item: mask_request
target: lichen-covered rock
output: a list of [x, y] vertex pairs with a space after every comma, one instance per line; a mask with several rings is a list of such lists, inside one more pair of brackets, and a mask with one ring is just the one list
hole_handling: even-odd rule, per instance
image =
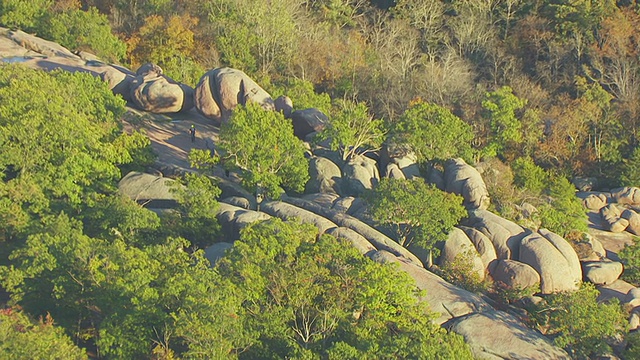
[[504, 259], [496, 260], [496, 264], [491, 274], [491, 275], [495, 282], [501, 283], [511, 289], [524, 289], [540, 285], [540, 276], [537, 271], [527, 264], [514, 260]]
[[469, 209], [487, 209], [489, 205], [489, 194], [483, 179], [479, 172], [472, 166], [467, 164], [463, 159], [458, 158], [449, 160], [445, 163], [444, 178], [446, 191], [461, 195], [464, 199], [464, 205]]
[[521, 240], [519, 261], [529, 265], [539, 273], [541, 280], [541, 293], [548, 294], [563, 291], [570, 291], [577, 290], [579, 284], [582, 279], [582, 274], [579, 260], [577, 255], [569, 243], [564, 239], [558, 235], [542, 228], [539, 233], [534, 233], [527, 236]]
[[597, 285], [604, 285], [611, 284], [619, 278], [623, 270], [623, 266], [620, 262], [610, 261], [596, 261], [594, 262], [586, 262], [582, 263], [583, 272], [585, 280]]
[[378, 184], [380, 177], [375, 160], [369, 158], [361, 155], [357, 155], [349, 159], [342, 169], [343, 189], [347, 195], [358, 196], [368, 189], [371, 189]]
[[445, 268], [451, 266], [460, 266], [462, 261], [465, 266], [469, 266], [472, 271], [477, 274], [480, 279], [484, 279], [485, 275], [485, 267], [481, 257], [473, 244], [464, 231], [458, 228], [453, 228], [448, 235], [447, 239], [444, 244], [439, 261], [440, 267]]
[[303, 141], [309, 134], [322, 131], [328, 121], [328, 117], [318, 109], [314, 108], [308, 108], [310, 109], [298, 110], [291, 113], [290, 116], [294, 131], [294, 135]]
[[323, 157], [312, 157], [309, 163], [309, 173], [310, 177], [305, 187], [305, 193], [329, 193], [342, 194], [342, 172], [338, 166], [332, 161]]

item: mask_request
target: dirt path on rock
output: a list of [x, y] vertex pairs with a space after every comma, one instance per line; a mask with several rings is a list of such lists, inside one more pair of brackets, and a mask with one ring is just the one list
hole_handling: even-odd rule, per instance
[[[212, 149], [214, 145], [218, 141], [219, 127], [214, 125], [213, 121], [202, 116], [194, 110], [184, 113], [166, 115], [160, 114], [153, 114], [131, 108], [129, 108], [125, 118], [125, 131], [143, 130], [150, 140], [152, 148], [158, 157], [157, 162], [160, 167], [168, 167], [180, 171], [193, 171], [188, 160], [188, 155], [191, 149]], [[196, 131], [196, 140], [192, 143], [189, 131], [191, 125], [195, 125]]]

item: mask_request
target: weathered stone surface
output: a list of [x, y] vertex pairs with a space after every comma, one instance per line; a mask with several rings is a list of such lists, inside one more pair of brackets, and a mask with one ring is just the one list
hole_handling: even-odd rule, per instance
[[634, 287], [632, 287], [626, 294], [623, 300], [624, 303], [629, 305], [629, 306], [634, 308], [640, 306], [640, 288]]
[[630, 209], [626, 209], [621, 213], [620, 218], [628, 220], [628, 225], [625, 230], [635, 235], [640, 236], [640, 214]]
[[261, 204], [261, 211], [262, 211], [272, 216], [285, 220], [297, 218], [304, 223], [309, 223], [315, 225], [318, 229], [320, 233], [324, 233], [329, 229], [337, 226], [336, 224], [324, 217], [294, 205], [279, 201], [269, 201]]
[[243, 197], [233, 196], [232, 197], [224, 198], [218, 201], [222, 202], [245, 209], [251, 209], [251, 202], [247, 199]]
[[603, 220], [609, 231], [616, 233], [621, 232], [625, 230], [629, 223], [626, 219], [621, 219], [621, 209], [615, 204], [610, 204], [600, 209], [600, 214]]
[[250, 102], [256, 103], [268, 110], [275, 110], [274, 102], [270, 95], [242, 71], [230, 68], [216, 68], [205, 73], [201, 78], [195, 90], [195, 105], [197, 110], [202, 114], [219, 124], [224, 121], [227, 121], [233, 109], [238, 105], [244, 105]]
[[329, 229], [326, 233], [333, 236], [337, 238], [341, 238], [349, 241], [358, 251], [364, 255], [372, 251], [376, 251], [376, 248], [366, 239], [355, 231], [351, 229], [343, 227], [334, 227], [336, 228]]
[[310, 133], [319, 132], [323, 130], [328, 120], [327, 116], [319, 110], [315, 108], [311, 108], [292, 112], [290, 116], [294, 131], [294, 135], [303, 141]]
[[512, 289], [523, 289], [539, 285], [540, 283], [540, 276], [536, 270], [527, 264], [514, 260], [504, 259], [496, 260], [496, 264], [492, 273], [491, 274], [495, 282], [499, 282]]
[[498, 259], [518, 259], [520, 242], [529, 232], [520, 226], [489, 211], [480, 209], [477, 209], [469, 211], [469, 217], [465, 223], [478, 230], [490, 239], [494, 246], [496, 253]]
[[489, 238], [477, 229], [469, 227], [460, 226], [474, 246], [479, 255], [484, 265], [484, 268], [491, 272], [491, 268], [495, 265], [495, 261], [497, 258], [496, 252], [493, 244]]
[[599, 210], [604, 207], [607, 203], [607, 199], [605, 195], [600, 193], [601, 194], [591, 194], [586, 197], [583, 201], [583, 204], [587, 209], [592, 210]]
[[50, 57], [63, 57], [73, 59], [80, 59], [78, 56], [62, 46], [54, 42], [42, 39], [36, 36], [24, 32], [20, 30], [13, 31], [9, 31], [9, 38], [22, 47], [37, 53]]
[[620, 262], [610, 261], [598, 261], [594, 262], [585, 262], [582, 264], [584, 279], [598, 285], [604, 285], [611, 284], [619, 278], [623, 270], [623, 266]]
[[454, 320], [447, 326], [450, 330], [463, 336], [467, 344], [471, 347], [474, 357], [478, 359], [493, 359], [497, 360], [510, 359], [570, 359], [569, 355], [561, 349], [553, 345], [551, 341], [539, 333], [528, 328], [513, 316], [503, 312], [494, 310], [481, 313], [476, 313]]
[[392, 179], [406, 179], [405, 175], [404, 174], [400, 169], [397, 164], [393, 163], [389, 163], [386, 167], [383, 177], [384, 177]]
[[540, 275], [541, 281], [541, 293], [548, 294], [563, 291], [569, 291], [576, 290], [582, 278], [581, 270], [579, 260], [577, 255], [569, 243], [561, 237], [542, 228], [539, 233], [534, 233], [527, 236], [521, 241], [519, 261], [527, 264], [534, 268]]
[[625, 205], [640, 205], [640, 188], [634, 187], [625, 187], [621, 188], [618, 188], [611, 191], [612, 196], [615, 201], [620, 204]]
[[629, 331], [633, 331], [638, 330], [639, 327], [640, 329], [640, 316], [637, 311], [633, 311], [630, 315], [629, 320]]
[[420, 299], [428, 302], [431, 310], [440, 315], [434, 322], [441, 324], [454, 317], [458, 317], [478, 311], [487, 311], [493, 309], [479, 296], [448, 283], [438, 276], [423, 268], [402, 260], [387, 252], [381, 251], [377, 251], [368, 255], [374, 260], [379, 261], [382, 259], [398, 263], [400, 270], [405, 272], [416, 281], [416, 286], [422, 290], [426, 290], [426, 295]]
[[305, 193], [331, 193], [342, 194], [342, 173], [339, 167], [332, 161], [323, 157], [312, 157], [309, 163], [309, 173], [310, 177], [305, 187]]
[[222, 177], [216, 178], [216, 183], [221, 192], [220, 198], [241, 197], [246, 199], [249, 203], [249, 209], [256, 210], [257, 206], [255, 197], [242, 187], [240, 185]]
[[421, 260], [399, 244], [377, 230], [354, 217], [331, 209], [324, 208], [318, 205], [303, 199], [288, 197], [284, 197], [283, 201], [300, 207], [327, 218], [339, 226], [349, 228], [355, 231], [364, 237], [374, 246], [379, 250], [384, 250], [394, 254], [420, 266], [422, 265]]
[[212, 268], [216, 263], [220, 258], [224, 257], [225, 253], [229, 248], [233, 247], [233, 243], [223, 242], [219, 242], [208, 247], [204, 250], [205, 256], [209, 261]]
[[282, 113], [285, 117], [286, 118], [290, 118], [293, 110], [293, 103], [291, 99], [287, 96], [282, 95], [277, 98], [274, 102], [275, 110]]
[[464, 199], [464, 205], [469, 209], [487, 209], [490, 203], [488, 190], [479, 172], [472, 166], [467, 164], [463, 159], [458, 158], [449, 160], [445, 163], [444, 178], [446, 191], [461, 195]]
[[572, 179], [572, 183], [576, 188], [579, 191], [584, 192], [591, 191], [597, 188], [598, 186], [598, 179], [594, 177], [576, 177]]
[[306, 200], [311, 201], [323, 207], [332, 208], [335, 201], [339, 199], [339, 195], [332, 193], [316, 193], [312, 194], [306, 194], [301, 197]]
[[154, 71], [145, 75], [138, 76], [131, 82], [130, 95], [131, 100], [136, 107], [142, 110], [155, 113], [173, 113], [190, 110], [193, 106], [193, 89], [186, 85], [178, 83], [163, 75], [156, 76]]
[[163, 69], [158, 65], [153, 63], [145, 63], [136, 70], [136, 76], [146, 76], [150, 75], [151, 77], [155, 77], [163, 75], [164, 73]]
[[124, 100], [131, 101], [131, 88], [134, 77], [130, 74], [125, 73], [115, 68], [111, 67], [99, 75], [102, 81], [106, 82], [109, 88], [114, 94], [122, 96]]
[[175, 180], [154, 175], [135, 171], [129, 173], [119, 181], [118, 186], [119, 192], [140, 203], [144, 203], [146, 207], [163, 208], [173, 207], [177, 204], [175, 195], [171, 190], [171, 185]]
[[409, 153], [400, 157], [395, 157], [391, 159], [391, 164], [395, 164], [400, 170], [403, 174], [406, 179], [412, 179], [420, 176], [420, 172], [418, 164], [416, 155], [413, 153]]
[[358, 196], [368, 189], [372, 189], [379, 181], [380, 177], [375, 160], [360, 155], [356, 155], [345, 164], [342, 170], [343, 190], [349, 195]]
[[473, 271], [478, 275], [480, 279], [484, 279], [485, 275], [485, 267], [483, 262], [474, 245], [467, 236], [464, 231], [458, 228], [453, 228], [449, 234], [444, 244], [439, 261], [439, 265], [442, 267], [452, 266], [456, 261], [460, 261], [459, 257], [463, 258], [466, 265], [470, 266]]
[[232, 242], [240, 238], [239, 234], [241, 229], [254, 222], [266, 220], [271, 217], [265, 213], [245, 209], [222, 202], [220, 202], [216, 217], [221, 226], [223, 236], [226, 241]]

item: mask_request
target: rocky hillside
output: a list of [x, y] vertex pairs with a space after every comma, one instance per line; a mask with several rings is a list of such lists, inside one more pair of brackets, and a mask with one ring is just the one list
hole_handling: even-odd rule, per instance
[[[239, 237], [240, 230], [254, 222], [274, 217], [285, 220], [295, 218], [316, 226], [319, 234], [328, 234], [347, 240], [364, 256], [381, 263], [396, 263], [401, 271], [406, 272], [425, 293], [421, 298], [438, 314], [435, 323], [463, 336], [477, 358], [506, 359], [565, 359], [570, 355], [537, 330], [527, 326], [521, 309], [451, 284], [441, 277], [443, 270], [455, 267], [461, 257], [480, 281], [499, 283], [512, 290], [531, 289], [539, 290], [519, 303], [544, 301], [546, 295], [576, 291], [583, 280], [597, 285], [603, 300], [614, 297], [631, 307], [640, 304], [640, 290], [619, 279], [624, 268], [616, 254], [624, 244], [631, 244], [631, 234], [640, 236], [640, 188], [615, 189], [608, 192], [581, 193], [584, 207], [590, 211], [590, 234], [580, 251], [561, 235], [542, 228], [524, 227], [491, 211], [491, 194], [479, 169], [458, 158], [448, 160], [441, 169], [423, 173], [413, 152], [387, 146], [380, 152], [365, 155], [357, 154], [344, 160], [326, 144], [314, 144], [310, 140], [327, 126], [329, 117], [318, 109], [294, 109], [294, 102], [286, 96], [274, 99], [259, 85], [240, 70], [225, 68], [212, 69], [204, 74], [195, 88], [175, 81], [165, 75], [159, 65], [146, 64], [135, 71], [104, 63], [87, 53], [75, 54], [60, 46], [19, 31], [4, 29], [0, 38], [0, 56], [5, 63], [20, 63], [29, 67], [49, 71], [60, 69], [71, 72], [86, 72], [105, 81], [111, 90], [125, 99], [132, 113], [149, 114], [145, 121], [127, 125], [145, 129], [159, 158], [152, 173], [130, 172], [119, 181], [120, 192], [157, 212], [176, 207], [175, 194], [169, 190], [168, 177], [194, 171], [187, 161], [189, 149], [196, 148], [217, 152], [219, 127], [228, 121], [233, 110], [239, 105], [258, 104], [268, 110], [281, 112], [291, 123], [295, 136], [306, 143], [310, 177], [302, 194], [284, 194], [278, 199], [262, 199], [242, 188], [240, 175], [215, 166], [208, 174], [216, 179], [221, 192], [217, 218], [222, 227], [223, 238], [205, 251], [213, 265]], [[392, 179], [424, 178], [441, 190], [461, 196], [468, 214], [437, 246], [439, 254], [434, 259], [424, 251], [401, 246], [393, 233], [373, 219], [363, 195], [385, 178]], [[191, 123], [198, 125], [198, 143], [190, 143], [186, 130]], [[639, 313], [632, 311], [629, 321], [632, 331], [640, 326]], [[535, 208], [527, 217], [534, 218]]]

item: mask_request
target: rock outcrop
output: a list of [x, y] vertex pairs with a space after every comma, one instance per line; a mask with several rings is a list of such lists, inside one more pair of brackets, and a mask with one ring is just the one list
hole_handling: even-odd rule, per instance
[[162, 74], [161, 69], [155, 67], [151, 64], [141, 69], [136, 77], [130, 82], [130, 100], [136, 107], [142, 110], [154, 113], [175, 113], [183, 111], [188, 111], [194, 106], [193, 93], [193, 89], [187, 85], [176, 82], [170, 78]]
[[323, 157], [312, 157], [309, 163], [309, 173], [310, 177], [305, 187], [305, 193], [331, 193], [342, 194], [342, 173], [339, 167], [332, 161]]
[[328, 117], [318, 109], [314, 108], [308, 108], [310, 109], [296, 110], [290, 114], [291, 122], [293, 126], [295, 136], [304, 141], [310, 135], [322, 131], [325, 127], [328, 121]]
[[464, 199], [464, 205], [469, 209], [487, 209], [490, 203], [488, 191], [480, 173], [472, 166], [467, 164], [463, 159], [458, 158], [448, 160], [445, 164], [444, 176], [445, 190], [462, 196]]
[[485, 266], [481, 257], [474, 245], [464, 231], [458, 228], [453, 228], [449, 234], [444, 244], [439, 260], [439, 266], [445, 268], [449, 266], [461, 265], [470, 266], [473, 272], [476, 273], [481, 281], [485, 276]]
[[349, 159], [342, 169], [342, 180], [343, 190], [347, 195], [357, 196], [361, 195], [365, 190], [370, 189], [377, 185], [380, 179], [376, 161], [365, 156], [357, 155], [350, 159]]
[[213, 120], [218, 124], [228, 120], [233, 109], [238, 105], [244, 105], [250, 102], [258, 104], [264, 108], [270, 110], [275, 110], [275, 105], [273, 100], [270, 95], [241, 70], [229, 68], [216, 68], [205, 73], [200, 79], [195, 89], [194, 97], [195, 107], [202, 115]]

